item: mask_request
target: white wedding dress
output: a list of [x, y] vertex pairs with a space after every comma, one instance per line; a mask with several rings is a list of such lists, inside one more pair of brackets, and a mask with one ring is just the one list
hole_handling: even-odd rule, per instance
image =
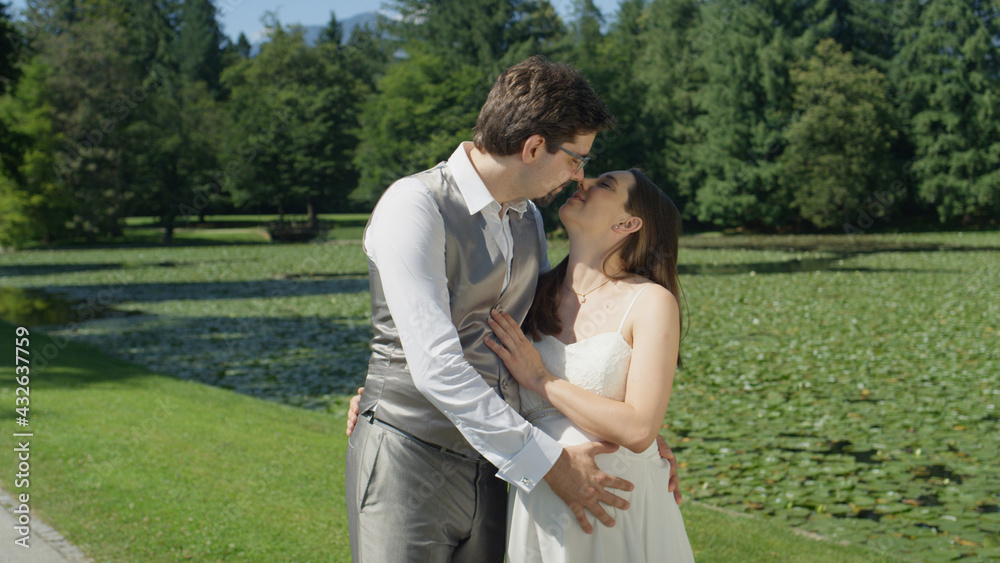
[[[511, 563], [534, 562], [615, 562], [688, 562], [694, 560], [681, 515], [672, 493], [668, 491], [670, 463], [660, 458], [655, 442], [639, 455], [621, 446], [615, 453], [598, 455], [595, 461], [603, 471], [629, 481], [636, 486], [632, 492], [608, 489], [630, 503], [629, 509], [623, 511], [602, 504], [617, 523], [608, 529], [587, 511], [594, 532], [589, 535], [583, 532], [568, 506], [542, 480], [528, 495], [511, 487], [508, 504], [507, 558]], [[624, 318], [617, 332], [601, 334], [567, 345], [547, 334], [535, 346], [550, 373], [602, 396], [618, 400], [624, 400], [627, 374], [632, 350], [621, 334]], [[520, 392], [522, 412], [526, 419], [563, 444], [569, 446], [600, 439], [579, 428], [534, 392], [522, 388]]]

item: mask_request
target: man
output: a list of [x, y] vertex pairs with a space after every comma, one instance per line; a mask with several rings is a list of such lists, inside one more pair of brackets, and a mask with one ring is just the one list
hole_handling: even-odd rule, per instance
[[528, 492], [542, 478], [572, 509], [584, 530], [591, 529], [584, 510], [588, 510], [607, 526], [614, 523], [600, 503], [624, 510], [628, 504], [605, 488], [631, 490], [631, 484], [599, 471], [593, 457], [616, 447], [596, 442], [566, 449], [518, 416], [518, 386], [499, 359], [484, 345], [490, 309], [501, 308], [521, 323], [532, 301], [538, 272], [548, 268], [541, 216], [529, 200], [550, 201], [573, 180], [580, 180], [596, 133], [614, 126], [613, 117], [582, 76], [572, 68], [534, 56], [500, 74], [478, 118], [472, 143], [463, 143], [445, 163], [392, 184], [377, 204], [364, 235], [364, 247], [369, 259], [373, 325], [372, 354], [357, 421], [347, 452], [346, 491], [352, 553], [355, 561], [503, 561], [507, 483]]

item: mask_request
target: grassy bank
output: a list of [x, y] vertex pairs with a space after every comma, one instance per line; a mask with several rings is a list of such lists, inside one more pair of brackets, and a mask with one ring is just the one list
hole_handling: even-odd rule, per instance
[[[349, 555], [343, 495], [343, 463], [346, 444], [341, 413], [318, 413], [267, 402], [196, 383], [163, 376], [71, 342], [44, 369], [32, 373], [30, 414], [32, 509], [96, 561], [239, 560], [306, 561], [348, 561]], [[859, 547], [834, 546], [799, 536], [777, 523], [725, 514], [688, 503], [683, 508], [693, 546], [700, 561], [861, 561], [879, 560], [881, 555]], [[13, 345], [0, 347], [0, 397], [8, 430], [13, 428]], [[0, 459], [0, 483], [11, 492], [15, 459], [11, 454]], [[0, 322], [0, 342], [13, 343], [13, 326]], [[37, 331], [30, 339], [38, 345], [49, 341]]]
[[[32, 509], [97, 561], [159, 561], [184, 559], [325, 560], [324, 554], [343, 555], [348, 550], [343, 493], [344, 441], [341, 421], [327, 415], [258, 400], [200, 384], [157, 375], [141, 367], [105, 355], [90, 348], [70, 343], [44, 369], [32, 372], [30, 413]], [[13, 428], [13, 328], [2, 324], [2, 360], [0, 396], [6, 428]], [[1, 458], [3, 489], [13, 491], [14, 455]], [[36, 331], [31, 337], [36, 354], [46, 339]]]

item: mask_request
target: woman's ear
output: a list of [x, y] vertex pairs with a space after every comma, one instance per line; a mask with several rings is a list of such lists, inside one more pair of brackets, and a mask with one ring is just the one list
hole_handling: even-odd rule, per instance
[[619, 223], [614, 226], [614, 232], [627, 235], [637, 231], [642, 227], [642, 221], [639, 217], [631, 216], [629, 218]]

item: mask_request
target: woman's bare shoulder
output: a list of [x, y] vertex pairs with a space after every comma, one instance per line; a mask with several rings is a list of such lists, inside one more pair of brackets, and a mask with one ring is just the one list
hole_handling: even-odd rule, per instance
[[662, 317], [666, 315], [671, 315], [679, 309], [678, 301], [672, 292], [663, 286], [642, 277], [634, 286], [636, 296], [633, 311], [636, 318]]

